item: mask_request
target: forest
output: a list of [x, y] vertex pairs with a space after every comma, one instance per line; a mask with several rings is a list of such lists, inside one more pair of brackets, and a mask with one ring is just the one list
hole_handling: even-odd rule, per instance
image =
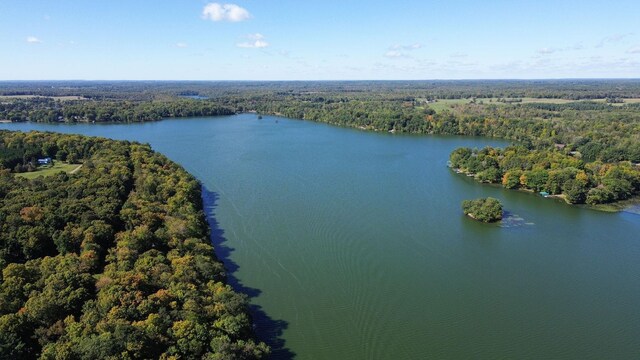
[[483, 182], [502, 183], [509, 188], [519, 188], [561, 195], [569, 202], [595, 204], [614, 202], [638, 196], [637, 180], [640, 160], [640, 80], [525, 80], [441, 81], [345, 81], [321, 82], [0, 82], [0, 120], [51, 122], [122, 122], [153, 121], [168, 117], [209, 116], [249, 112], [282, 116], [368, 130], [396, 133], [437, 134], [492, 137], [510, 140], [514, 143], [509, 149], [457, 150], [451, 155], [452, 166]]
[[594, 205], [625, 200], [640, 194], [640, 168], [628, 161], [612, 162], [608, 163], [598, 160], [587, 163], [575, 156], [568, 155], [560, 151], [542, 150], [530, 150], [520, 146], [510, 146], [504, 149], [488, 147], [481, 149], [458, 148], [450, 155], [450, 165], [459, 172], [474, 176], [475, 179], [481, 182], [500, 184], [509, 189], [522, 189], [559, 196], [569, 203]]
[[[270, 353], [266, 345], [255, 340], [245, 296], [235, 292], [225, 282], [225, 271], [221, 262], [216, 259], [210, 239], [210, 231], [203, 209], [200, 184], [181, 167], [143, 144], [82, 136], [35, 132], [28, 133], [0, 131], [0, 357], [4, 359], [138, 359], [149, 358], [172, 359], [258, 359]], [[62, 162], [72, 160], [84, 164], [75, 174], [60, 173], [30, 180], [14, 175], [12, 168], [46, 156]]]

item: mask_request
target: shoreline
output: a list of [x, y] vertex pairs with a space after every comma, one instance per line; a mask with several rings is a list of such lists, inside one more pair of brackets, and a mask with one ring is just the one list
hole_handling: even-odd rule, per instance
[[[574, 204], [567, 202], [565, 194], [551, 194], [544, 197], [559, 200], [568, 205], [582, 207], [604, 212], [623, 212], [627, 209], [636, 206], [640, 206], [640, 195], [620, 201], [609, 203], [593, 205], [583, 204]], [[94, 122], [71, 122], [65, 124], [73, 124], [77, 123], [86, 124], [128, 124], [154, 122], [165, 120], [194, 118], [224, 116], [229, 116], [247, 114], [261, 114], [255, 110], [246, 110], [248, 111], [234, 113], [229, 115], [212, 115], [196, 116], [174, 117], [165, 117], [161, 119], [155, 120], [135, 122], [120, 122], [116, 121]], [[344, 125], [310, 119], [298, 119], [300, 120], [326, 124], [339, 127], [355, 129], [367, 132], [378, 133], [382, 132], [395, 133], [395, 131], [382, 131], [375, 128], [353, 125]], [[519, 188], [515, 189], [507, 189], [499, 183], [494, 183], [474, 180], [474, 182], [486, 185], [490, 185], [502, 188], [508, 190], [513, 190], [533, 194], [538, 193], [530, 189]], [[457, 174], [463, 175], [467, 177], [474, 177], [476, 174], [447, 166]], [[298, 118], [292, 118], [279, 113], [272, 113], [268, 112], [264, 114], [268, 116], [274, 116], [295, 120]], [[446, 136], [446, 134], [418, 133], [402, 133], [422, 136], [437, 135]], [[0, 120], [0, 124], [5, 124], [14, 123], [11, 120]], [[510, 139], [487, 137], [504, 141], [510, 141]], [[52, 122], [43, 122], [43, 124], [56, 124]], [[465, 137], [465, 135], [453, 135], [456, 137]], [[38, 124], [38, 122], [26, 121], [28, 123], [33, 123]]]
[[[624, 212], [635, 213], [640, 214], [640, 211], [636, 212], [626, 210], [635, 207], [640, 207], [640, 195], [623, 200], [610, 203], [592, 205], [586, 204], [575, 204], [569, 203], [566, 199], [566, 195], [562, 194], [552, 194], [545, 196], [541, 196], [533, 190], [520, 188], [514, 189], [508, 189], [499, 183], [496, 183], [477, 181], [474, 177], [473, 182], [483, 185], [488, 185], [501, 188], [501, 189], [525, 193], [536, 195], [542, 198], [552, 199], [557, 201], [560, 200], [566, 205], [579, 207], [598, 211], [611, 213]], [[463, 175], [467, 177], [473, 177], [476, 175], [462, 170], [453, 168], [448, 166], [452, 171], [459, 175]]]

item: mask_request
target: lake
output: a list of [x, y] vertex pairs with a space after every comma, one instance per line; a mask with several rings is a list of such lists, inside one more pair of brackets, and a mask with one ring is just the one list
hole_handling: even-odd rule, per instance
[[[479, 184], [446, 168], [449, 153], [458, 146], [506, 145], [505, 141], [481, 138], [379, 134], [298, 120], [245, 114], [236, 116], [167, 120], [158, 122], [126, 125], [0, 124], [0, 128], [16, 130], [42, 130], [92, 135], [146, 142], [186, 168], [200, 180], [218, 254], [229, 270], [231, 284], [250, 296], [258, 334], [275, 348], [274, 358], [327, 359], [500, 359], [632, 359], [640, 355], [640, 215], [629, 213], [605, 213], [569, 205], [535, 195]], [[489, 196], [500, 199], [509, 213], [503, 224], [481, 224], [462, 216], [461, 200]]]

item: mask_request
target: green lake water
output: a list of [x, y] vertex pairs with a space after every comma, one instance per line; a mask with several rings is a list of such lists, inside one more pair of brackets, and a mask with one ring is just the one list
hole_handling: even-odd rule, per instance
[[[195, 175], [203, 184], [205, 202], [213, 229], [213, 239], [219, 256], [229, 269], [231, 284], [250, 296], [258, 334], [275, 348], [274, 358], [338, 359], [640, 359], [640, 215], [628, 212], [606, 213], [568, 205], [532, 194], [482, 185], [445, 167], [450, 151], [460, 146], [506, 145], [497, 139], [379, 134], [303, 121], [247, 114], [226, 117], [184, 119], [126, 125], [78, 125], [0, 124], [0, 128], [19, 130], [49, 130], [147, 142]], [[509, 214], [503, 224], [480, 224], [461, 215], [461, 200], [491, 195], [501, 200]]]

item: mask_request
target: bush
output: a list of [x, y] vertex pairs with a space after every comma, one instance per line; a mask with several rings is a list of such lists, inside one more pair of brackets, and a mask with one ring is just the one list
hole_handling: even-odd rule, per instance
[[493, 222], [501, 220], [503, 215], [503, 206], [497, 199], [489, 197], [487, 198], [481, 198], [473, 200], [467, 200], [463, 201], [462, 206], [464, 214], [476, 220], [483, 222]]

